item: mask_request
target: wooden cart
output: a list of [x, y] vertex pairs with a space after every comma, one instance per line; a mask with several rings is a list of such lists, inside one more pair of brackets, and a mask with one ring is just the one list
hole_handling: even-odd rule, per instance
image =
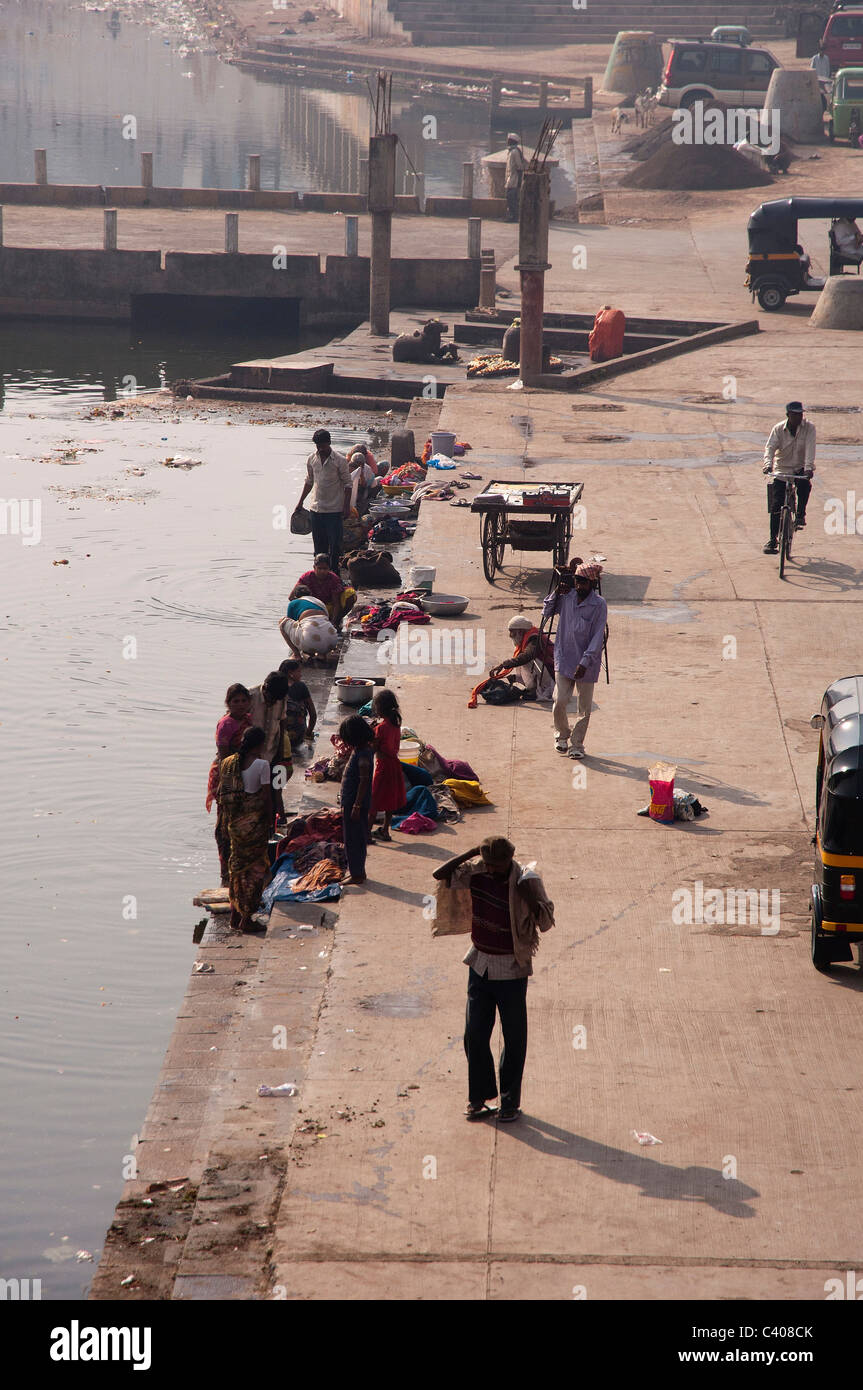
[[504, 551], [507, 543], [513, 551], [550, 551], [553, 565], [565, 565], [568, 560], [572, 529], [572, 513], [583, 492], [584, 483], [513, 482], [494, 480], [471, 502], [471, 510], [482, 516], [481, 537], [485, 578], [491, 583], [497, 570], [502, 566]]

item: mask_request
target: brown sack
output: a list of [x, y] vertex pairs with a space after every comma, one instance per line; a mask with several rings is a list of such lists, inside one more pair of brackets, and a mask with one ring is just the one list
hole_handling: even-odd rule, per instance
[[432, 937], [459, 934], [470, 934], [472, 921], [472, 902], [469, 887], [449, 887], [442, 879], [437, 888], [435, 916], [432, 921]]

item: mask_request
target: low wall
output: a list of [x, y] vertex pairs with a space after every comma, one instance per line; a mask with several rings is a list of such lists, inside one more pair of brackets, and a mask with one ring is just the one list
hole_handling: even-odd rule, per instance
[[[0, 313], [4, 317], [32, 317], [131, 318], [134, 298], [147, 295], [297, 300], [302, 322], [334, 322], [367, 317], [369, 299], [369, 258], [328, 255], [323, 269], [319, 255], [291, 255], [284, 257], [284, 268], [275, 269], [271, 254], [168, 252], [163, 259], [161, 251], [112, 251], [1, 247], [0, 252]], [[464, 258], [393, 258], [391, 300], [393, 307], [440, 308], [471, 308], [479, 302], [480, 260]]]
[[[334, 192], [299, 192], [291, 190], [265, 190], [198, 188], [2, 183], [0, 187], [0, 205], [133, 208], [195, 209], [265, 211], [315, 211], [366, 214], [367, 196], [356, 193]], [[506, 214], [505, 200], [496, 198], [472, 198], [431, 196], [426, 198], [424, 211], [427, 216], [477, 216], [489, 219], [503, 218]], [[398, 215], [421, 213], [419, 201], [415, 194], [396, 194], [394, 211]]]

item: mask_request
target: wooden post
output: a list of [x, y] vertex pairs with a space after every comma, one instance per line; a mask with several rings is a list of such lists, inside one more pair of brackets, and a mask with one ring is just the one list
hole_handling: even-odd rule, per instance
[[154, 174], [153, 169], [153, 152], [141, 153], [141, 183], [142, 187], [151, 188], [153, 187]]
[[117, 210], [113, 209], [104, 209], [103, 220], [103, 249], [107, 251], [113, 251], [117, 250]]
[[468, 258], [474, 259], [480, 257], [481, 251], [481, 231], [482, 223], [481, 218], [475, 217], [469, 217], [467, 221], [468, 238], [467, 239], [467, 252]]
[[358, 216], [354, 215], [347, 215], [345, 218], [345, 256], [358, 256]]
[[424, 173], [417, 173], [414, 177], [414, 193], [418, 201], [419, 208], [421, 212], [424, 210], [425, 204], [424, 177]]
[[238, 253], [239, 247], [239, 217], [238, 213], [225, 213], [225, 252], [231, 254]]
[[462, 166], [463, 171], [462, 186], [462, 197], [472, 201], [474, 194], [474, 167], [472, 162], [465, 162]]
[[543, 340], [544, 276], [548, 268], [549, 193], [550, 181], [547, 171], [526, 172], [523, 177], [520, 204], [519, 231], [519, 262], [516, 268], [520, 272], [521, 290], [520, 376], [526, 386], [542, 374]]
[[261, 156], [257, 154], [248, 155], [248, 189], [252, 191], [260, 191], [261, 185]]
[[3, 208], [4, 207], [0, 206], [0, 249], [3, 245]]
[[36, 149], [34, 152], [34, 175], [35, 183], [43, 185], [47, 184], [48, 180], [47, 163], [47, 152], [43, 149]]
[[539, 85], [539, 111], [546, 111], [548, 107], [548, 80], [540, 80]]
[[584, 112], [586, 117], [591, 117], [593, 109], [593, 85], [592, 76], [589, 75], [584, 78]]

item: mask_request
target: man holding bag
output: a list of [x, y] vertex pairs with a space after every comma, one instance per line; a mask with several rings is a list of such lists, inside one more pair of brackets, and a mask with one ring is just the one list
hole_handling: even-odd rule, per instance
[[[514, 858], [514, 846], [502, 836], [489, 836], [482, 844], [446, 862], [432, 875], [453, 889], [468, 888], [471, 900], [471, 946], [464, 958], [469, 970], [464, 1045], [468, 1063], [468, 1103], [464, 1114], [469, 1121], [495, 1115], [500, 1123], [518, 1120], [527, 1042], [526, 986], [532, 971], [532, 958], [538, 948], [539, 934], [554, 926], [554, 908], [539, 877], [532, 869], [522, 867]], [[504, 1044], [500, 1059], [500, 1108], [494, 1111], [486, 1102], [499, 1094], [490, 1042], [496, 1014], [500, 1015]], [[479, 856], [481, 863], [469, 864]]]

